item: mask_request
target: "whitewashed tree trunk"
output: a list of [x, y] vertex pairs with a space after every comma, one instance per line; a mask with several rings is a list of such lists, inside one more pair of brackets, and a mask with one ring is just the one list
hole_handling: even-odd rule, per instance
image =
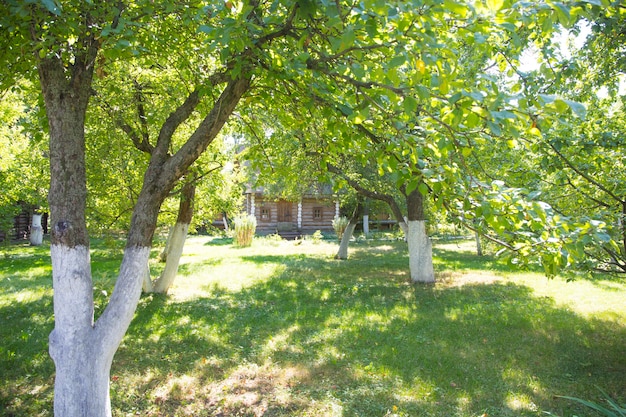
[[41, 214], [33, 214], [32, 219], [30, 233], [30, 244], [34, 246], [38, 246], [42, 245], [43, 241], [43, 230], [41, 222], [42, 216]]
[[434, 270], [432, 260], [432, 244], [426, 232], [426, 221], [422, 220], [410, 220], [408, 223], [408, 232], [407, 237], [409, 256], [409, 262], [411, 281], [418, 283], [435, 283]]
[[339, 248], [335, 258], [344, 260], [348, 259], [348, 251], [349, 243], [354, 233], [357, 224], [363, 212], [363, 204], [360, 198], [357, 202], [356, 206], [348, 224], [342, 235]]
[[349, 243], [353, 235], [356, 225], [356, 224], [351, 221], [346, 228], [343, 234], [337, 254], [335, 258], [337, 259], [346, 260], [348, 257], [348, 251]]
[[[166, 262], [165, 268], [158, 279], [153, 282], [144, 282], [144, 289], [146, 291], [166, 294], [173, 283], [177, 274], [180, 260], [193, 214], [193, 206], [196, 188], [195, 183], [195, 176], [192, 177], [182, 188], [180, 198], [179, 210], [176, 223], [170, 230], [165, 249], [160, 256], [161, 260]], [[147, 281], [151, 280], [148, 277]]]
[[[220, 132], [241, 98], [250, 86], [250, 75], [242, 74], [229, 81], [193, 133], [174, 155], [169, 154], [171, 140], [177, 128], [193, 114], [201, 99], [196, 89], [177, 107], [163, 124], [156, 146], [144, 142], [138, 146], [151, 151], [150, 162], [144, 174], [144, 182], [133, 211], [124, 255], [115, 287], [104, 311], [95, 324], [89, 245], [85, 214], [87, 192], [85, 154], [85, 115], [92, 93], [92, 79], [100, 42], [93, 34], [91, 25], [84, 25], [90, 32], [77, 32], [79, 40], [69, 62], [58, 54], [49, 54], [38, 61], [37, 66], [48, 121], [50, 174], [50, 186], [48, 197], [53, 224], [51, 236], [51, 251], [55, 324], [49, 338], [49, 351], [56, 368], [54, 388], [54, 416], [59, 417], [110, 417], [109, 376], [113, 357], [133, 317], [140, 295], [160, 207], [176, 183]], [[109, 22], [94, 18], [93, 27], [105, 25]], [[113, 17], [107, 11], [103, 16]], [[53, 39], [50, 46], [57, 45]]]
[[143, 279], [142, 282], [142, 291], [145, 293], [149, 293], [153, 292], [153, 287], [150, 270], [149, 262], [146, 262]]
[[167, 245], [166, 264], [165, 268], [158, 279], [153, 284], [152, 292], [165, 293], [169, 290], [176, 277], [178, 269], [189, 227], [189, 223], [177, 223], [171, 230]]
[[477, 255], [479, 256], [483, 256], [480, 234], [479, 235], [478, 231], [475, 231], [475, 239], [477, 251]]
[[399, 222], [398, 224], [403, 233], [406, 239], [407, 237], [408, 239], [408, 232], [409, 234], [408, 227], [406, 221], [402, 222]]
[[167, 257], [170, 250], [169, 248], [174, 231], [174, 227], [170, 227], [167, 238], [165, 247], [161, 253], [160, 253], [158, 258], [160, 262], [165, 262], [167, 261]]
[[68, 247], [64, 245], [51, 245], [53, 272], [55, 327], [49, 338], [49, 351], [56, 367], [54, 402], [54, 416], [111, 417], [111, 408], [109, 394], [110, 367], [115, 353], [133, 317], [141, 292], [141, 279], [136, 279], [142, 274], [149, 255], [149, 248], [140, 248], [126, 249], [117, 283], [109, 304], [97, 322], [93, 322], [93, 301], [89, 249], [85, 246]]

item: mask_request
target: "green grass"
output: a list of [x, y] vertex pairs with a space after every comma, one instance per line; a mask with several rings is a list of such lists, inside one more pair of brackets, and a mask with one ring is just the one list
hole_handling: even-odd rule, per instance
[[[334, 260], [337, 242], [280, 242], [256, 238], [251, 248], [234, 248], [228, 240], [196, 237], [187, 241], [179, 275], [169, 296], [147, 295], [142, 298], [135, 319], [115, 358], [112, 370], [111, 394], [115, 416], [542, 416], [546, 412], [561, 416], [594, 416], [593, 412], [579, 404], [556, 396], [566, 395], [603, 403], [600, 387], [621, 404], [626, 396], [626, 282], [602, 277], [571, 282], [559, 278], [550, 280], [534, 272], [514, 272], [493, 258], [472, 255], [470, 242], [436, 243], [434, 251], [438, 282], [432, 286], [410, 285], [405, 243], [394, 241], [366, 241], [352, 246], [349, 261]], [[47, 354], [47, 335], [53, 327], [48, 249], [13, 245], [0, 255], [0, 416], [50, 416], [54, 367]], [[97, 312], [102, 309], [111, 290], [121, 250], [94, 243], [93, 268]], [[154, 274], [162, 266], [152, 264]]]

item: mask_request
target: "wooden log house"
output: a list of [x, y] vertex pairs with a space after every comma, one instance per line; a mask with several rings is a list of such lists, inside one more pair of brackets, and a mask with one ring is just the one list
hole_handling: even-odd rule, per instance
[[324, 193], [304, 195], [296, 201], [272, 198], [264, 194], [262, 188], [257, 189], [248, 189], [245, 196], [245, 210], [247, 214], [255, 216], [257, 223], [257, 234], [264, 235], [277, 233], [285, 238], [290, 239], [313, 233], [318, 230], [325, 232], [333, 232], [332, 220], [340, 215], [339, 201], [331, 194]]

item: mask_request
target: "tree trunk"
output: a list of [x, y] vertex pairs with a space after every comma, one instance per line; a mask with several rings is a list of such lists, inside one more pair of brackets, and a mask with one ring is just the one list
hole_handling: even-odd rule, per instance
[[335, 257], [337, 259], [346, 260], [348, 257], [348, 249], [349, 243], [352, 237], [357, 223], [362, 212], [362, 204], [359, 200], [355, 209], [350, 219], [349, 223], [343, 233], [338, 252]]
[[349, 241], [351, 240], [354, 230], [357, 224], [351, 221], [350, 221], [348, 225], [344, 231], [337, 254], [336, 253], [335, 259], [347, 260], [348, 256], [348, 251]]
[[407, 237], [409, 256], [409, 263], [411, 280], [416, 283], [435, 283], [434, 270], [432, 260], [432, 244], [426, 232], [426, 221], [422, 220], [409, 220], [408, 225], [408, 233]]
[[115, 353], [134, 314], [136, 303], [140, 296], [141, 281], [134, 278], [147, 262], [150, 248], [126, 248], [117, 284], [111, 302], [96, 324], [93, 323], [93, 301], [90, 276], [90, 262], [89, 251], [87, 247], [68, 248], [61, 245], [52, 245], [51, 250], [53, 264], [55, 327], [49, 338], [49, 350], [56, 369], [54, 399], [54, 416], [110, 417], [111, 413], [109, 390], [110, 368]]
[[479, 256], [483, 256], [483, 253], [482, 248], [480, 235], [478, 231], [476, 231], [478, 230], [474, 231], [475, 236], [476, 248], [478, 257]]
[[222, 216], [223, 220], [224, 227], [224, 231], [227, 232], [229, 231], [228, 217], [226, 213], [224, 212]]
[[407, 222], [403, 220], [398, 220], [397, 219], [399, 228], [401, 229], [406, 239], [407, 237], [408, 239], [408, 234], [409, 232]]
[[184, 185], [181, 195], [178, 215], [176, 223], [171, 229], [166, 246], [165, 253], [166, 266], [159, 278], [153, 283], [151, 292], [162, 293], [166, 294], [174, 281], [177, 274], [179, 264], [190, 223], [193, 215], [193, 203], [195, 195], [195, 183], [189, 182]]
[[38, 246], [42, 245], [43, 241], [43, 230], [41, 222], [42, 216], [41, 214], [33, 214], [30, 232], [30, 244], [33, 246]]
[[432, 258], [432, 245], [426, 231], [426, 224], [424, 207], [423, 202], [423, 195], [417, 190], [415, 190], [407, 196], [408, 224], [408, 230], [407, 237], [409, 256], [409, 264], [411, 280], [416, 283], [434, 283], [435, 279]]
[[164, 249], [162, 250], [158, 256], [159, 263], [160, 262], [165, 263], [167, 260], [167, 256], [170, 250], [170, 244], [172, 240], [172, 236], [174, 232], [174, 226], [173, 226], [169, 228], [168, 235]]
[[111, 414], [108, 396], [108, 370], [110, 359], [102, 355], [104, 350], [99, 339], [94, 337], [92, 280], [90, 268], [89, 244], [85, 219], [86, 184], [84, 120], [91, 89], [91, 72], [80, 65], [86, 60], [81, 55], [77, 60], [71, 82], [66, 77], [66, 71], [60, 59], [50, 58], [41, 61], [38, 67], [49, 125], [50, 145], [50, 179], [49, 202], [53, 223], [51, 237], [51, 253], [55, 326], [49, 337], [49, 352], [55, 364], [56, 371], [55, 378], [54, 409], [55, 416], [82, 416], [107, 417]]
[[363, 233], [366, 237], [369, 233], [369, 201], [366, 199], [363, 210], [363, 220], [362, 218], [363, 224]]
[[49, 337], [49, 351], [55, 365], [54, 412], [55, 417], [110, 417], [109, 376], [113, 357], [132, 319], [139, 300], [149, 258], [150, 248], [160, 206], [176, 182], [212, 141], [219, 132], [250, 84], [250, 78], [241, 77], [229, 82], [212, 108], [186, 143], [172, 157], [168, 153], [172, 137], [177, 127], [189, 117], [198, 101], [198, 94], [192, 93], [187, 101], [169, 116], [160, 131], [158, 141], [144, 176], [144, 182], [133, 211], [127, 242], [118, 278], [106, 308], [94, 324], [93, 288], [85, 214], [87, 188], [85, 168], [85, 115], [92, 89], [93, 69], [100, 43], [95, 37], [95, 33], [91, 28], [89, 33], [77, 41], [76, 45], [82, 45], [73, 56], [71, 65], [65, 65], [60, 55], [50, 54], [39, 62], [38, 70], [49, 126], [50, 174], [49, 206], [52, 220], [51, 251], [55, 326]]

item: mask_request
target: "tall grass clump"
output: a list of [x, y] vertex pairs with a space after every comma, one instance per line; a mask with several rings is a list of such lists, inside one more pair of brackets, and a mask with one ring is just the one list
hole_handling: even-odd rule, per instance
[[558, 396], [558, 397], [574, 401], [579, 403], [590, 409], [594, 410], [604, 417], [626, 417], [626, 405], [620, 405], [615, 401], [604, 391], [600, 390], [604, 397], [604, 399], [610, 408], [605, 407], [596, 402], [590, 401], [575, 397], [565, 396]]
[[349, 223], [349, 219], [344, 216], [340, 216], [342, 217], [335, 217], [332, 222], [332, 225], [334, 230], [337, 235], [339, 241], [342, 241], [341, 240], [346, 229]]
[[243, 215], [243, 214], [234, 218], [234, 238], [235, 244], [241, 247], [247, 247], [251, 246], [255, 233], [257, 224], [255, 216], [251, 215]]

